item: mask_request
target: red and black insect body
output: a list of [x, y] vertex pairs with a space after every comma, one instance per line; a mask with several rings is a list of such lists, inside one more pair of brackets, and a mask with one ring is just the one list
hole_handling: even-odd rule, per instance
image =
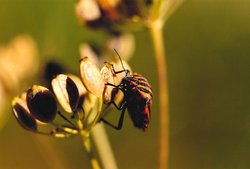
[[[125, 77], [124, 77], [121, 82], [118, 86], [109, 83], [105, 85], [107, 85], [114, 86], [116, 91], [119, 90], [123, 91], [124, 96], [123, 100], [119, 106], [114, 102], [114, 94], [111, 98], [111, 100], [110, 104], [113, 104], [117, 109], [122, 111], [121, 114], [119, 121], [118, 126], [116, 126], [110, 123], [104, 119], [102, 117], [102, 121], [116, 129], [121, 129], [122, 127], [125, 112], [126, 108], [133, 122], [134, 126], [145, 131], [148, 127], [150, 120], [151, 116], [152, 96], [152, 89], [146, 78], [139, 74], [135, 73], [131, 75], [129, 75], [129, 70], [126, 70], [123, 65], [122, 60], [120, 59], [123, 69], [124, 70], [118, 71], [113, 70], [116, 74], [124, 72], [126, 73]], [[119, 54], [115, 51], [119, 57], [120, 58]], [[118, 92], [113, 92], [116, 93]]]

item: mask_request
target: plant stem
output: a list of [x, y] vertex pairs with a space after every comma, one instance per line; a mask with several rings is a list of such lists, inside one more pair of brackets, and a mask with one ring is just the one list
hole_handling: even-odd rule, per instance
[[159, 169], [167, 169], [169, 164], [168, 165], [169, 155], [169, 91], [168, 86], [167, 67], [164, 44], [163, 33], [163, 24], [160, 22], [155, 21], [150, 24], [150, 28], [151, 36], [153, 41], [155, 52], [155, 56], [158, 78], [158, 90], [159, 98], [160, 124], [159, 128], [160, 132], [159, 147]]
[[[95, 155], [92, 148], [91, 141], [89, 135], [89, 131], [84, 129], [84, 125], [82, 120], [80, 117], [78, 121], [77, 119], [77, 125], [80, 130], [80, 133], [79, 133], [82, 139], [83, 145], [85, 148], [88, 154], [88, 156], [90, 160], [92, 167], [92, 169], [99, 169], [101, 168], [99, 163], [95, 156]], [[81, 112], [79, 112], [78, 111], [77, 116], [81, 117]]]
[[81, 132], [81, 133], [83, 144], [87, 152], [91, 162], [92, 168], [93, 169], [100, 169], [100, 166], [98, 161], [95, 157], [91, 144], [89, 136], [88, 137], [84, 131]]
[[94, 155], [95, 155], [91, 147], [90, 135], [93, 140], [94, 145], [102, 163], [102, 167], [105, 169], [117, 169], [117, 164], [116, 164], [110, 144], [105, 130], [102, 124], [97, 124], [98, 119], [102, 110], [102, 99], [98, 98], [98, 106], [94, 109], [97, 113], [95, 117], [91, 123], [89, 124], [89, 128], [88, 130], [84, 130], [84, 122], [81, 120], [78, 121], [78, 126], [81, 130], [80, 134], [82, 138], [83, 142], [83, 144], [88, 153], [92, 166], [93, 169], [100, 169], [100, 165]]
[[98, 153], [104, 169], [116, 169], [118, 168], [114, 157], [113, 154], [108, 138], [104, 127], [103, 124], [99, 123], [100, 124], [96, 124], [96, 126], [92, 129], [91, 133], [92, 139], [93, 137], [93, 142], [94, 142]]

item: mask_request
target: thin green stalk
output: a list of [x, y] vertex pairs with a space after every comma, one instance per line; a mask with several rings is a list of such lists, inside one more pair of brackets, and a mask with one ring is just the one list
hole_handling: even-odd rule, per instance
[[[87, 151], [88, 155], [89, 158], [92, 166], [92, 169], [101, 169], [100, 165], [96, 157], [95, 156], [94, 152], [92, 148], [91, 141], [89, 135], [89, 131], [87, 131], [84, 129], [84, 125], [81, 118], [79, 118], [78, 122], [77, 120], [77, 125], [80, 130], [80, 133], [79, 133], [82, 139], [83, 145], [84, 146], [86, 151]], [[80, 116], [81, 111], [76, 115]]]
[[96, 124], [96, 125], [91, 132], [91, 135], [93, 139], [93, 143], [94, 142], [98, 153], [104, 169], [116, 169], [118, 168], [110, 145], [109, 142], [104, 126], [100, 123], [101, 124]]
[[[78, 125], [81, 131], [80, 134], [82, 138], [84, 147], [88, 153], [92, 166], [93, 169], [99, 169], [101, 168], [99, 163], [94, 153], [92, 148], [91, 143], [93, 143], [96, 148], [98, 154], [102, 163], [102, 167], [105, 169], [116, 169], [118, 168], [116, 164], [110, 144], [105, 130], [102, 124], [97, 124], [97, 121], [100, 116], [100, 114], [102, 110], [102, 99], [98, 99], [98, 105], [95, 110], [97, 111], [96, 117], [94, 119], [90, 126], [87, 130], [84, 128], [84, 124], [81, 119], [78, 121]], [[91, 142], [89, 135], [92, 139], [93, 137], [93, 142]]]
[[159, 22], [155, 21], [150, 25], [150, 29], [151, 35], [153, 41], [155, 52], [155, 57], [157, 70], [158, 80], [159, 105], [160, 117], [159, 116], [160, 121], [159, 126], [160, 133], [159, 146], [159, 169], [167, 169], [169, 164], [169, 92], [168, 85], [167, 66], [165, 52], [164, 42], [163, 35], [163, 26], [162, 22]]
[[94, 154], [91, 144], [90, 139], [87, 135], [86, 137], [86, 134], [84, 132], [81, 134], [82, 138], [83, 144], [88, 154], [90, 161], [91, 161], [92, 169], [101, 169], [100, 165]]

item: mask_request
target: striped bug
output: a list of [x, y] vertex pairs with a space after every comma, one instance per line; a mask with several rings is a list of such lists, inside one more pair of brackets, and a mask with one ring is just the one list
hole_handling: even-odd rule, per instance
[[[121, 113], [118, 124], [117, 126], [113, 124], [112, 124], [103, 118], [101, 118], [101, 121], [118, 130], [122, 128], [125, 111], [127, 109], [128, 112], [132, 121], [133, 121], [134, 126], [145, 131], [148, 127], [150, 121], [151, 115], [152, 97], [152, 89], [146, 78], [141, 75], [136, 73], [130, 74], [129, 70], [124, 68], [124, 66], [120, 56], [116, 50], [114, 49], [120, 60], [123, 70], [116, 71], [113, 65], [110, 63], [112, 70], [115, 74], [119, 74], [120, 73], [125, 72], [125, 77], [124, 77], [119, 85], [115, 85], [110, 83], [106, 83], [106, 85], [109, 85], [114, 87], [114, 91], [112, 97], [111, 95], [111, 100], [108, 105], [112, 104], [119, 110], [121, 110]], [[118, 90], [122, 91], [124, 95], [123, 99], [119, 105], [116, 104], [114, 100], [116, 94], [117, 94]]]

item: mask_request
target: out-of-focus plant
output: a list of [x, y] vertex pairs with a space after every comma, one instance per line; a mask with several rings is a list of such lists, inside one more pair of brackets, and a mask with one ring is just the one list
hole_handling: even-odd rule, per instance
[[0, 76], [0, 128], [3, 126], [9, 113], [4, 113], [5, 106], [7, 102], [5, 101], [7, 100], [21, 89], [25, 80], [26, 80], [32, 76], [37, 72], [38, 68], [38, 55], [36, 43], [34, 41], [29, 35], [24, 34], [16, 37], [7, 45], [0, 45], [0, 65], [1, 69]]
[[[117, 57], [112, 57], [111, 51], [115, 48], [119, 51], [124, 60], [129, 59], [133, 52], [135, 43], [130, 32], [147, 28], [151, 33], [155, 49], [155, 55], [159, 84], [160, 134], [160, 147], [159, 168], [163, 169], [168, 167], [168, 124], [169, 118], [168, 87], [165, 54], [165, 49], [162, 30], [165, 22], [169, 16], [183, 0], [137, 0], [133, 1], [129, 0], [79, 0], [75, 7], [77, 17], [82, 24], [90, 28], [97, 29], [103, 29], [107, 31], [109, 36], [104, 46], [100, 48], [86, 44], [80, 45], [80, 52], [81, 56], [80, 71], [81, 79], [74, 75], [60, 74], [53, 78], [51, 84], [52, 90], [39, 85], [34, 85], [20, 96], [15, 98], [12, 103], [14, 114], [19, 124], [24, 128], [32, 132], [63, 138], [74, 136], [80, 136], [89, 155], [92, 167], [96, 169], [101, 167], [92, 149], [90, 136], [92, 136], [96, 147], [101, 159], [103, 168], [112, 169], [117, 168], [111, 149], [106, 137], [105, 131], [101, 124], [97, 123], [102, 116], [107, 110], [102, 108], [102, 103], [110, 103], [113, 90], [115, 85], [119, 85], [126, 74], [125, 72], [118, 74], [114, 73], [112, 66], [106, 64], [100, 69], [102, 61], [112, 62], [113, 66], [120, 70], [122, 69]], [[123, 95], [118, 93], [114, 99], [119, 103], [122, 99]], [[126, 69], [130, 69], [127, 63], [124, 61], [124, 65]], [[62, 106], [59, 111], [57, 102]], [[107, 83], [112, 83], [114, 86], [105, 85]]]
[[160, 134], [159, 151], [159, 168], [161, 169], [168, 168], [169, 140], [169, 98], [167, 69], [164, 40], [163, 37], [163, 28], [165, 23], [168, 18], [175, 10], [179, 6], [183, 0], [111, 0], [79, 0], [76, 6], [76, 14], [81, 24], [93, 29], [103, 29], [111, 34], [119, 32], [129, 32], [146, 28], [150, 32], [153, 42], [155, 50], [155, 58], [157, 67], [158, 81], [159, 106], [160, 114], [160, 126], [159, 130]]

